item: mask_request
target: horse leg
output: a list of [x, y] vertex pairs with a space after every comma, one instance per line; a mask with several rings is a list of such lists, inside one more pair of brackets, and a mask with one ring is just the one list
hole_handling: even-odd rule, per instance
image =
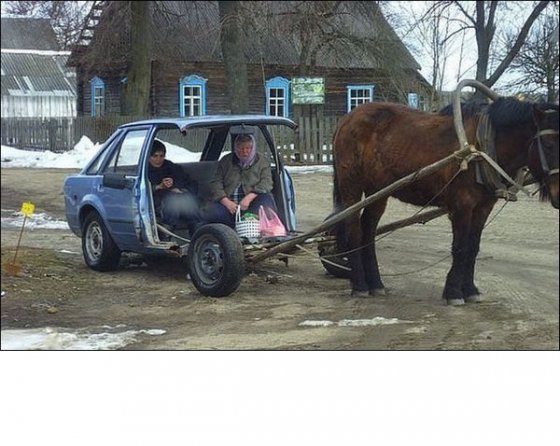
[[[350, 279], [352, 288], [351, 295], [356, 296], [364, 297], [368, 295], [369, 289], [366, 282], [361, 250], [362, 230], [359, 213], [354, 213], [346, 218], [336, 229], [336, 235], [338, 251], [347, 253], [348, 258], [351, 269]], [[357, 202], [361, 199], [362, 193], [361, 189], [355, 187], [352, 175], [347, 174], [343, 176], [348, 181], [341, 181], [339, 175], [339, 182], [338, 187], [339, 193], [339, 197], [334, 206], [345, 209]]]
[[365, 272], [365, 278], [369, 288], [369, 294], [373, 296], [378, 295], [385, 295], [385, 288], [380, 276], [375, 244], [375, 233], [379, 222], [386, 208], [387, 200], [381, 200], [365, 208], [361, 217], [362, 233], [363, 238], [361, 242], [364, 247], [362, 250], [362, 260]]
[[368, 296], [369, 290], [366, 280], [365, 267], [364, 267], [361, 244], [362, 238], [362, 229], [359, 216], [355, 215], [346, 219], [346, 242], [345, 246], [348, 253], [349, 264], [352, 270], [351, 274], [352, 296], [364, 297]]
[[446, 281], [443, 292], [443, 297], [449, 305], [463, 305], [465, 302], [462, 288], [465, 275], [470, 263], [468, 259], [469, 253], [469, 242], [471, 235], [472, 208], [464, 206], [463, 209], [455, 209], [450, 212], [453, 232], [452, 253], [452, 265], [447, 275]]
[[472, 221], [472, 225], [468, 242], [468, 250], [465, 273], [462, 286], [463, 297], [465, 302], [474, 303], [481, 302], [480, 293], [474, 282], [474, 276], [476, 260], [480, 247], [481, 235], [489, 215], [495, 203], [495, 200], [476, 207], [473, 212]]

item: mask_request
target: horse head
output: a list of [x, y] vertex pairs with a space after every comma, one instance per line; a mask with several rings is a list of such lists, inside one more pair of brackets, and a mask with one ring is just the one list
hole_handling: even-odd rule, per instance
[[533, 106], [533, 121], [536, 127], [536, 133], [531, 142], [528, 157], [528, 166], [534, 178], [540, 185], [540, 198], [544, 201], [550, 201], [553, 207], [557, 209], [560, 207], [559, 191], [559, 105], [540, 103], [535, 103]]

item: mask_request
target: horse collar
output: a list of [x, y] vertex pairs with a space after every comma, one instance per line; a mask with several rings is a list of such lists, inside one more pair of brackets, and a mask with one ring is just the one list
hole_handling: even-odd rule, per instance
[[509, 190], [505, 184], [501, 181], [501, 176], [498, 170], [495, 166], [499, 167], [495, 145], [495, 131], [491, 123], [487, 110], [486, 109], [481, 112], [476, 132], [476, 146], [482, 156], [486, 162], [479, 162], [475, 163], [475, 174], [477, 183], [481, 184], [491, 191], [494, 192], [497, 198], [503, 198], [509, 201], [517, 201], [516, 192]]

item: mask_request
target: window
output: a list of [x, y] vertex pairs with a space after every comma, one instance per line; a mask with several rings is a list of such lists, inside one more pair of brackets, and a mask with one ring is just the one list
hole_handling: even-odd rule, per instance
[[179, 112], [181, 117], [196, 116], [206, 115], [206, 81], [208, 80], [196, 75], [190, 75], [183, 78], [180, 83], [180, 108]]
[[132, 130], [126, 133], [126, 134], [120, 143], [120, 147], [116, 148], [111, 155], [111, 157], [104, 169], [103, 173], [114, 172], [121, 172], [130, 175], [135, 175], [137, 174], [139, 158], [142, 150], [143, 145], [148, 133], [148, 129], [142, 129], [140, 130]]
[[91, 116], [96, 117], [103, 116], [105, 111], [105, 84], [102, 79], [97, 76], [90, 80], [91, 86]]
[[374, 86], [370, 85], [364, 85], [360, 86], [347, 86], [347, 111], [349, 112], [353, 109], [362, 104], [373, 101], [373, 96]]
[[426, 111], [428, 109], [428, 105], [425, 97], [416, 93], [412, 92], [409, 92], [407, 98], [408, 106], [412, 108], [413, 108]]
[[275, 77], [265, 82], [266, 96], [266, 109], [265, 113], [268, 115], [284, 117], [288, 117], [289, 113], [289, 103], [288, 96], [290, 81], [281, 77]]
[[417, 109], [419, 104], [418, 103], [418, 96], [416, 93], [410, 92], [412, 93], [408, 93], [408, 105], [409, 107]]

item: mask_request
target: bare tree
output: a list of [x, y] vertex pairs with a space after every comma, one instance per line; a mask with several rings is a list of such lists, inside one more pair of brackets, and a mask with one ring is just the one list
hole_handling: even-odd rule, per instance
[[515, 35], [513, 43], [503, 55], [500, 60], [491, 58], [491, 54], [495, 55], [499, 53], [498, 48], [491, 52], [492, 44], [499, 41], [495, 38], [499, 24], [507, 23], [507, 18], [511, 11], [507, 11], [507, 2], [493, 1], [489, 2], [481, 1], [471, 2], [445, 1], [439, 3], [444, 10], [456, 11], [461, 14], [465, 24], [461, 29], [465, 31], [471, 29], [475, 32], [477, 50], [476, 79], [487, 86], [492, 87], [510, 66], [513, 60], [519, 52], [526, 40], [532, 25], [549, 4], [551, 1], [539, 1], [531, 10], [520, 29]]
[[[428, 4], [420, 15], [416, 7], [414, 12], [405, 7], [404, 12], [397, 10], [408, 2], [383, 2], [391, 7], [397, 16], [406, 15], [408, 27], [400, 27], [400, 32], [409, 43], [420, 47], [416, 54], [428, 54], [431, 62], [431, 75], [432, 85], [439, 90], [443, 84], [439, 83], [445, 74], [449, 80], [451, 66], [445, 60], [459, 53], [456, 76], [456, 82], [460, 81], [470, 67], [465, 65], [471, 60], [476, 73], [473, 77], [489, 87], [493, 87], [499, 82], [504, 87], [503, 75], [513, 71], [512, 62], [523, 47], [538, 17], [546, 13], [555, 2], [544, 1], [534, 2], [477, 1], [473, 2], [445, 1], [436, 1]], [[472, 38], [475, 42], [475, 51], [469, 50], [465, 44]]]
[[[425, 54], [429, 63], [426, 76], [433, 87], [429, 103], [432, 108], [439, 108], [444, 105], [446, 101], [440, 94], [445, 88], [445, 75], [449, 68], [449, 59], [457, 41], [463, 38], [454, 25], [455, 18], [449, 16], [440, 3], [436, 1], [425, 2], [424, 8], [420, 9], [417, 4], [412, 4], [408, 2], [397, 2], [398, 6], [393, 2], [384, 2], [383, 6], [389, 10], [388, 17], [393, 26], [399, 30], [413, 52], [418, 55]], [[462, 51], [462, 43], [459, 50]]]
[[148, 116], [150, 108], [149, 104], [151, 80], [152, 32], [152, 25], [150, 7], [150, 1], [139, 1], [137, 0], [129, 2], [131, 17], [131, 25], [130, 29], [131, 39], [130, 54], [127, 79], [124, 91], [124, 114], [135, 116]]
[[57, 37], [61, 50], [69, 50], [73, 44], [77, 41], [84, 23], [84, 19], [89, 11], [93, 2], [89, 1], [80, 2], [72, 1], [37, 1], [27, 0], [25, 1], [3, 1], [3, 8], [6, 13], [16, 15], [49, 19]]
[[230, 108], [232, 113], [247, 113], [249, 108], [248, 105], [248, 85], [247, 64], [244, 52], [244, 34], [242, 28], [242, 9], [239, 1], [218, 1], [221, 30], [220, 35], [222, 54], [224, 60], [227, 78]]
[[558, 14], [546, 16], [539, 21], [538, 26], [531, 30], [527, 41], [511, 64], [512, 72], [519, 74], [515, 81], [511, 82], [508, 87], [533, 97], [546, 97], [547, 102], [557, 102], [559, 89], [559, 69]]

